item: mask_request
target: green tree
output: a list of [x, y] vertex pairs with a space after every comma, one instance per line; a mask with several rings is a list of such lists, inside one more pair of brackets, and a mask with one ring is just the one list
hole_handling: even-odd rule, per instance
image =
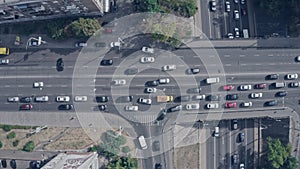
[[268, 150], [267, 155], [267, 159], [269, 163], [269, 166], [276, 169], [282, 168], [287, 169], [297, 169], [298, 167], [298, 162], [296, 158], [291, 156], [292, 146], [289, 144], [285, 146], [283, 145], [279, 139], [273, 139], [269, 137], [267, 139]]
[[259, 3], [259, 7], [265, 10], [269, 16], [275, 17], [274, 18], [279, 16], [282, 12], [283, 8], [284, 9], [286, 2], [281, 0], [262, 0], [258, 1]]
[[69, 25], [67, 27], [69, 31], [70, 31], [72, 35], [74, 35], [79, 38], [87, 38], [91, 36], [100, 29], [100, 25], [97, 19], [93, 19], [87, 18], [88, 19], [80, 18], [79, 19], [74, 21]]
[[11, 130], [12, 128], [12, 126], [10, 125], [4, 125], [3, 128], [4, 131], [7, 132]]
[[124, 146], [123, 148], [122, 146], [122, 152], [125, 153], [129, 153], [130, 152], [130, 148], [128, 146]]
[[15, 138], [16, 134], [15, 132], [11, 132], [7, 135], [7, 139], [11, 139]]
[[138, 164], [136, 159], [128, 157], [120, 157], [116, 158], [117, 159], [111, 161], [108, 165], [108, 169], [136, 169], [138, 168]]
[[14, 142], [13, 140], [13, 145], [14, 147], [18, 146], [19, 142], [19, 140], [15, 140]]
[[160, 12], [160, 7], [158, 1], [159, 0], [136, 0], [136, 2], [134, 3], [138, 4], [138, 10], [142, 11], [143, 12]]
[[3, 146], [3, 144], [0, 140], [0, 150]]
[[35, 146], [33, 141], [30, 141], [26, 143], [23, 148], [24, 151], [31, 152], [34, 150]]

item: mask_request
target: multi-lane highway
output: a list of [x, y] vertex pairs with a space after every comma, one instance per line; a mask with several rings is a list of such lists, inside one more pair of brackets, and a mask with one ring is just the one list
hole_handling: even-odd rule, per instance
[[[164, 65], [158, 65], [158, 62], [147, 64], [142, 67], [147, 69], [135, 75], [128, 75], [125, 73], [115, 73], [116, 69], [123, 66], [117, 64], [127, 58], [122, 58], [120, 53], [106, 58], [112, 58], [115, 64], [111, 66], [95, 66], [97, 73], [95, 81], [87, 81], [85, 85], [75, 87], [80, 88], [90, 87], [96, 89], [87, 94], [88, 100], [96, 105], [105, 104], [108, 108], [102, 113], [111, 113], [124, 116], [125, 111], [116, 110], [115, 105], [138, 105], [140, 110], [145, 112], [141, 115], [133, 113], [126, 117], [130, 121], [134, 121], [138, 120], [140, 127], [135, 128], [137, 135], [143, 134], [148, 138], [161, 135], [165, 122], [169, 120], [176, 120], [177, 113], [168, 114], [166, 119], [158, 123], [154, 122], [159, 112], [150, 111], [150, 106], [140, 104], [136, 101], [139, 97], [152, 98], [153, 104], [162, 108], [169, 107], [181, 104], [184, 106], [188, 103], [173, 102], [166, 104], [157, 104], [155, 94], [151, 95], [144, 93], [145, 86], [145, 82], [151, 80], [156, 80], [159, 78], [170, 78], [170, 83], [157, 86], [158, 90], [162, 94], [178, 97], [180, 93], [192, 96], [197, 95], [186, 92], [188, 89], [193, 88], [198, 85], [202, 88], [201, 94], [209, 95], [212, 94], [211, 87], [203, 82], [208, 76], [205, 69], [211, 68], [218, 69], [223, 65], [226, 75], [224, 84], [231, 84], [236, 87], [231, 91], [223, 91], [222, 84], [213, 94], [220, 94], [225, 101], [226, 94], [238, 94], [239, 98], [237, 101], [238, 107], [230, 109], [225, 109], [225, 112], [233, 112], [238, 113], [240, 111], [265, 109], [264, 102], [271, 100], [278, 100], [279, 104], [275, 107], [281, 108], [287, 106], [297, 110], [298, 98], [299, 94], [297, 88], [286, 87], [281, 89], [274, 89], [268, 87], [276, 81], [296, 82], [298, 80], [287, 80], [283, 77], [288, 73], [300, 73], [298, 68], [300, 63], [295, 62], [294, 58], [300, 53], [300, 50], [292, 49], [278, 49], [274, 50], [262, 49], [258, 50], [253, 48], [249, 49], [242, 49], [232, 48], [228, 49], [218, 49], [216, 54], [205, 55], [205, 51], [200, 57], [206, 57], [215, 58], [220, 57], [222, 65], [213, 64], [203, 64], [201, 60], [190, 51], [186, 49], [181, 49], [174, 52], [191, 68], [196, 67], [200, 68], [200, 74], [196, 74], [195, 76], [186, 74], [187, 67], [181, 65], [177, 65], [177, 69], [169, 74], [158, 69], [153, 69]], [[56, 96], [63, 95], [71, 96], [73, 103], [72, 88], [72, 78], [74, 66], [78, 54], [77, 50], [64, 56], [46, 51], [40, 51], [29, 55], [27, 60], [22, 59], [23, 53], [14, 53], [9, 56], [12, 64], [8, 65], [4, 65], [0, 67], [1, 79], [0, 84], [2, 91], [0, 98], [2, 111], [11, 111], [12, 116], [18, 115], [19, 107], [22, 103], [7, 103], [7, 97], [12, 96], [17, 96], [21, 97], [30, 96], [41, 96], [45, 95], [49, 96], [49, 101], [44, 103], [32, 102], [34, 111], [41, 113], [46, 112], [57, 112], [60, 104], [55, 101]], [[208, 154], [206, 164], [212, 168], [217, 168], [219, 165], [231, 167], [230, 158], [236, 151], [239, 155], [239, 162], [253, 161], [252, 153], [253, 149], [253, 121], [239, 120], [239, 130], [231, 131], [231, 121], [225, 121], [220, 124], [220, 132], [222, 136], [220, 138], [210, 137], [207, 143]], [[237, 88], [243, 84], [247, 84], [254, 85], [260, 83], [266, 83], [268, 88], [262, 89], [253, 89], [249, 91], [241, 91]], [[200, 109], [197, 111], [191, 111], [183, 110], [183, 112], [201, 113], [201, 114], [210, 112], [204, 107], [210, 101], [206, 100], [199, 101], [191, 99], [191, 102], [200, 104]], [[155, 163], [163, 163], [166, 167], [171, 164], [164, 164], [165, 157], [159, 155], [145, 161], [145, 166], [154, 166]], [[149, 147], [148, 150], [144, 152], [145, 156], [150, 157], [159, 153], [153, 153], [152, 144], [155, 139], [146, 139]], [[56, 60], [62, 56], [66, 68], [61, 72], [57, 72], [56, 67]], [[111, 86], [112, 79], [125, 79], [128, 83], [124, 86]], [[106, 103], [97, 103], [93, 93], [94, 91], [96, 96], [107, 96], [111, 99]], [[244, 131], [246, 137], [244, 143], [236, 143], [237, 134], [241, 131]], [[133, 103], [126, 103], [122, 101], [118, 101], [119, 97], [133, 95]], [[252, 92], [262, 92], [264, 97], [256, 99], [250, 99], [249, 96]], [[266, 75], [275, 73], [279, 74], [279, 80], [265, 80]], [[44, 86], [41, 90], [37, 88], [33, 88], [33, 82], [40, 81], [44, 82]], [[288, 91], [287, 97], [282, 98], [274, 97], [278, 91]], [[240, 107], [240, 104], [245, 101], [253, 101], [253, 106], [249, 108]], [[161, 56], [154, 55], [155, 59], [172, 60], [172, 56], [163, 55]], [[185, 80], [187, 76], [191, 77], [195, 80], [189, 81]], [[131, 67], [137, 67], [142, 64], [138, 62]], [[82, 77], [83, 81], [85, 76], [88, 78], [89, 74], [83, 74]], [[90, 111], [98, 111], [98, 108], [91, 108]], [[209, 76], [223, 76], [217, 73]], [[157, 139], [163, 142], [163, 138], [155, 137]], [[136, 55], [137, 61], [141, 55]], [[224, 101], [219, 105], [224, 107]], [[160, 153], [164, 151], [162, 145]], [[210, 126], [212, 132], [214, 126]], [[251, 162], [245, 165], [251, 166]], [[14, 118], [7, 118], [13, 121]], [[60, 112], [64, 115], [64, 110]], [[112, 91], [115, 94], [111, 96]]]

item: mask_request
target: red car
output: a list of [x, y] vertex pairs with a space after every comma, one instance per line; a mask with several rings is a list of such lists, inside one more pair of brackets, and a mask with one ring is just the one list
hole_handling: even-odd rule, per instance
[[33, 106], [31, 105], [33, 104], [24, 104], [20, 106], [20, 110], [31, 110]]
[[255, 87], [257, 89], [264, 89], [266, 86], [266, 84], [264, 83], [260, 84], [256, 84]]
[[105, 33], [112, 33], [113, 32], [112, 28], [105, 28]]
[[229, 91], [234, 89], [234, 86], [232, 85], [225, 85], [223, 88], [223, 90]]
[[237, 107], [237, 103], [235, 102], [227, 102], [225, 105], [226, 108], [236, 108]]

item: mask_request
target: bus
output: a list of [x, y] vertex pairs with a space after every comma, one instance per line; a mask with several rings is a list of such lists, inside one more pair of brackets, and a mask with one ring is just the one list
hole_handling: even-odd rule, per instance
[[139, 136], [141, 137], [138, 137], [139, 142], [142, 149], [147, 149], [147, 146], [144, 136]]
[[9, 55], [9, 48], [1, 47], [0, 48], [0, 55], [5, 55], [5, 56]]

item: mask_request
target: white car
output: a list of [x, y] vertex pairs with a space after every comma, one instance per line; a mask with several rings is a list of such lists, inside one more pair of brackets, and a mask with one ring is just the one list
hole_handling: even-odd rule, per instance
[[228, 33], [228, 37], [229, 39], [233, 39], [234, 37], [232, 33]]
[[170, 83], [170, 79], [168, 78], [162, 78], [164, 79], [160, 79], [158, 80], [160, 84], [166, 84]]
[[142, 98], [140, 98], [139, 97], [138, 102], [144, 104], [151, 105], [152, 101], [149, 97], [149, 99]]
[[4, 65], [9, 64], [9, 59], [1, 59], [0, 62], [0, 64]]
[[226, 12], [230, 12], [230, 2], [228, 1], [225, 2]]
[[44, 83], [42, 82], [34, 82], [33, 85], [34, 88], [40, 88], [44, 86]]
[[264, 95], [261, 93], [251, 93], [250, 97], [253, 98], [260, 98]]
[[244, 102], [242, 103], [243, 107], [251, 107], [252, 106], [252, 102]]
[[36, 98], [35, 96], [35, 101], [38, 102], [46, 102], [50, 99], [49, 98], [48, 96], [37, 96]]
[[112, 47], [120, 47], [121, 46], [120, 42], [111, 42], [110, 45]]
[[204, 95], [195, 95], [194, 98], [196, 100], [204, 100], [206, 96]]
[[87, 101], [87, 96], [75, 96], [74, 100], [77, 102], [83, 102]]
[[117, 80], [113, 80], [112, 83], [115, 85], [125, 85], [126, 84], [126, 80], [124, 79], [115, 79]]
[[70, 101], [70, 97], [68, 96], [57, 96], [56, 101], [59, 102], [69, 102]]
[[252, 86], [250, 85], [241, 85], [240, 88], [240, 90], [245, 90], [243, 91], [247, 90], [251, 90], [252, 88]]
[[76, 44], [75, 42], [75, 47], [86, 47], [87, 45], [87, 43], [85, 42], [77, 42]]
[[149, 93], [156, 93], [157, 89], [152, 87], [148, 87], [147, 89], [146, 87], [146, 92]]
[[138, 106], [125, 106], [125, 110], [128, 111], [138, 111]]
[[197, 103], [193, 103], [195, 104], [187, 104], [186, 107], [187, 110], [196, 110], [200, 108], [200, 105]]
[[240, 165], [240, 169], [245, 169], [245, 165], [243, 163], [241, 164]]
[[142, 57], [140, 60], [141, 63], [154, 63], [155, 62], [155, 58], [153, 57]]
[[239, 28], [236, 27], [234, 30], [235, 32], [235, 37], [238, 38], [239, 38], [240, 34], [239, 32]]
[[154, 49], [152, 48], [146, 47], [142, 47], [142, 51], [146, 53], [150, 53], [153, 54], [154, 53]]
[[176, 65], [166, 65], [162, 67], [162, 70], [165, 71], [171, 71], [176, 69]]
[[238, 10], [234, 10], [234, 18], [237, 20], [240, 18]]
[[18, 102], [19, 101], [19, 97], [15, 96], [16, 97], [8, 97], [7, 101], [8, 99], [8, 102]]
[[217, 103], [209, 103], [205, 106], [209, 109], [215, 109], [219, 108], [219, 104]]
[[292, 74], [287, 74], [287, 79], [292, 80], [293, 79], [297, 79], [298, 78], [298, 74], [296, 73]]
[[300, 62], [300, 56], [298, 56], [294, 59], [298, 62]]

